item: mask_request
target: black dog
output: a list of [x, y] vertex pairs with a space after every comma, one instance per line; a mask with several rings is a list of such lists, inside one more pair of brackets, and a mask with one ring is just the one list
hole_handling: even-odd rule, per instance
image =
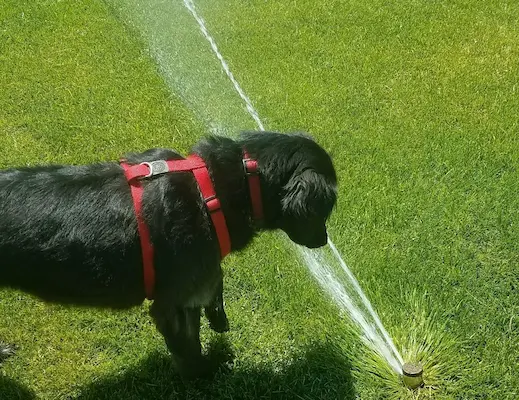
[[[0, 172], [0, 287], [13, 287], [33, 294], [47, 301], [101, 307], [126, 308], [140, 304], [144, 298], [142, 258], [135, 213], [129, 186], [119, 163], [103, 163], [85, 166], [51, 166], [11, 169]], [[143, 212], [155, 251], [154, 262], [156, 274], [155, 297], [151, 314], [181, 372], [190, 377], [210, 372], [212, 363], [201, 355], [199, 334], [201, 307], [203, 307], [213, 329], [221, 333], [229, 328], [223, 305], [220, 251], [211, 222], [192, 173], [171, 173], [144, 180]], [[327, 243], [326, 221], [336, 201], [336, 175], [330, 158], [326, 152], [310, 138], [300, 135], [265, 133], [244, 133], [238, 141], [220, 137], [209, 137], [199, 142], [193, 149], [207, 164], [226, 219], [233, 251], [242, 249], [250, 243], [258, 229], [251, 216], [251, 203], [246, 176], [242, 164], [243, 148], [258, 162], [264, 212], [263, 229], [283, 229], [294, 242], [309, 247], [321, 246]], [[162, 159], [182, 159], [180, 155], [171, 150], [153, 149], [143, 153], [129, 155], [126, 159], [130, 165]], [[0, 354], [8, 355], [8, 349], [4, 347]]]

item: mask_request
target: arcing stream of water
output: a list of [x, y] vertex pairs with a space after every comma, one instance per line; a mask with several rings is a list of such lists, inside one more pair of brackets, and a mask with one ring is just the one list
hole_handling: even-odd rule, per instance
[[403, 360], [377, 314], [361, 288], [358, 282], [342, 258], [332, 241], [328, 240], [329, 249], [310, 250], [303, 248], [299, 248], [310, 271], [322, 287], [342, 311], [346, 312], [349, 316], [359, 327], [364, 341], [367, 345], [386, 361], [396, 373], [401, 374], [402, 370]]
[[[174, 33], [179, 39], [173, 39], [167, 28], [163, 31], [163, 27], [171, 27], [172, 18], [183, 19], [173, 27], [185, 26], [187, 20], [176, 2], [163, 2], [160, 10], [137, 0], [109, 0], [118, 7], [120, 13], [125, 13], [131, 24], [137, 27], [149, 42], [151, 52], [159, 64], [167, 82], [175, 89], [183, 94], [187, 103], [200, 112], [200, 103], [204, 104], [204, 113], [211, 113], [212, 117], [219, 116], [226, 124], [237, 125], [237, 109], [244, 109], [232, 99], [228, 110], [216, 108], [215, 104], [221, 104], [222, 93], [230, 93], [228, 88], [219, 76], [213, 74], [211, 85], [200, 85], [196, 88], [186, 82], [190, 76], [196, 81], [195, 73], [200, 80], [202, 72], [196, 67], [202, 57], [214, 66], [214, 55], [218, 59], [221, 67], [233, 85], [234, 90], [245, 104], [247, 111], [259, 129], [264, 130], [263, 124], [251, 101], [238, 83], [218, 48], [214, 39], [210, 34], [203, 19], [199, 14], [193, 0], [183, 0], [184, 7], [195, 20], [202, 35], [209, 42], [213, 56], [213, 61], [208, 58], [206, 49], [190, 64], [188, 57], [182, 57], [181, 51], [192, 52], [194, 48], [201, 48], [199, 43], [193, 44], [195, 40], [192, 32], [179, 31]], [[330, 238], [327, 247], [316, 250], [296, 247], [298, 252], [305, 262], [314, 277], [342, 311], [346, 313], [359, 327], [364, 341], [368, 346], [387, 362], [396, 373], [401, 374], [403, 360], [369, 301]], [[219, 128], [218, 133], [227, 133], [226, 128]], [[215, 102], [213, 91], [219, 95]], [[168, 52], [173, 53], [172, 57], [167, 57]], [[242, 126], [248, 122], [239, 121]], [[179, 78], [178, 73], [186, 79]]]

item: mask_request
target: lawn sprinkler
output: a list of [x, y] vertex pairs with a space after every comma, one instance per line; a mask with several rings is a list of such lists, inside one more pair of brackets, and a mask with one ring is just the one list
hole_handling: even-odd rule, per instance
[[404, 364], [402, 368], [403, 370], [403, 381], [406, 386], [410, 389], [416, 389], [423, 385], [423, 378], [422, 374], [424, 369], [420, 363], [411, 363], [409, 362]]

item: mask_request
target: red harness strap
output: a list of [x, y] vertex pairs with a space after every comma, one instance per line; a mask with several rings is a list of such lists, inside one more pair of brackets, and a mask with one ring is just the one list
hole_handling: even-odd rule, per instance
[[247, 151], [244, 149], [244, 155], [243, 164], [245, 172], [247, 176], [250, 196], [252, 205], [253, 218], [257, 223], [261, 223], [263, 219], [263, 211], [261, 193], [260, 181], [258, 171], [258, 162], [250, 157]]
[[146, 297], [151, 300], [153, 296], [155, 277], [153, 262], [153, 248], [150, 238], [149, 230], [142, 215], [142, 200], [143, 190], [141, 179], [170, 172], [192, 171], [198, 184], [201, 193], [212, 220], [220, 246], [221, 259], [228, 255], [231, 249], [231, 242], [224, 215], [218, 198], [205, 163], [201, 158], [195, 155], [190, 155], [186, 160], [159, 160], [130, 166], [124, 162], [120, 162], [130, 186], [136, 214], [142, 251], [144, 274], [144, 282]]
[[142, 214], [142, 202], [143, 188], [140, 180], [132, 177], [133, 173], [135, 167], [139, 167], [139, 165], [131, 166], [125, 163], [121, 162], [121, 165], [124, 169], [126, 177], [130, 186], [137, 222], [142, 254], [144, 278], [145, 297], [151, 300], [153, 297], [153, 291], [155, 279], [155, 273], [153, 265], [154, 252], [153, 247], [150, 241], [150, 236], [149, 231]]

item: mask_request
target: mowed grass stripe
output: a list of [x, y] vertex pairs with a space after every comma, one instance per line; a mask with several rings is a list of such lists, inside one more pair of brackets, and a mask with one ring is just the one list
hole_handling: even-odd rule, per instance
[[[134, 40], [129, 37], [126, 28], [118, 23], [103, 2], [49, 2], [29, 3], [9, 2], [2, 9], [3, 16], [2, 65], [3, 73], [0, 80], [3, 90], [1, 108], [3, 129], [10, 133], [12, 144], [15, 136], [25, 138], [30, 135], [52, 149], [64, 161], [78, 163], [111, 157], [117, 159], [124, 150], [173, 144], [185, 152], [202, 130], [190, 112], [167, 91], [144, 49]], [[23, 162], [31, 158], [38, 163], [41, 159], [40, 153], [27, 154]], [[9, 140], [4, 135], [0, 140]]]

